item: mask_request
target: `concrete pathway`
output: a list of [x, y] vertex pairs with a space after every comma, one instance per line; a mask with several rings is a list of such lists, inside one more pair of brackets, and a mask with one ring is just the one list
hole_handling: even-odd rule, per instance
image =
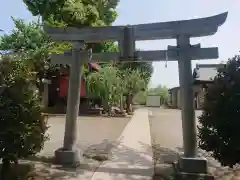
[[92, 176], [91, 180], [128, 180], [151, 180], [154, 173], [154, 168], [153, 155], [151, 143], [150, 126], [148, 116], [148, 109], [138, 109], [135, 113], [131, 120], [125, 128], [122, 134], [119, 138], [116, 146], [112, 150], [112, 155], [111, 159], [102, 163], [95, 173]]

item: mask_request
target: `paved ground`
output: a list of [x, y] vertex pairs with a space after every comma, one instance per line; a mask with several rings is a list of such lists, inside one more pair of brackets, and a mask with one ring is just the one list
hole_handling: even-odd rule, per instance
[[[148, 108], [150, 112], [150, 121], [152, 125], [151, 127], [152, 133], [152, 137], [156, 143], [156, 144], [160, 144], [163, 147], [168, 148], [174, 150], [181, 148], [183, 143], [182, 136], [182, 126], [181, 115], [181, 111], [173, 109], [168, 109], [152, 108]], [[196, 111], [196, 119], [201, 113], [200, 111]]]
[[[116, 142], [114, 148], [111, 149], [111, 153], [108, 160], [104, 162], [89, 161], [89, 159], [84, 158], [81, 163], [80, 168], [74, 169], [64, 169], [61, 172], [61, 168], [50, 168], [40, 163], [37, 169], [37, 178], [43, 177], [46, 179], [67, 179], [71, 180], [82, 179], [88, 180], [92, 179], [94, 180], [119, 179], [127, 179], [134, 180], [136, 179], [151, 180], [153, 175], [153, 161], [149, 121], [148, 118], [148, 109], [138, 109], [130, 122], [129, 123], [130, 118], [107, 118], [95, 117], [97, 118], [83, 117], [79, 117], [79, 134], [78, 145], [84, 152], [90, 146], [97, 145], [95, 150], [108, 152], [112, 146], [108, 144]], [[65, 121], [63, 117], [57, 117], [49, 119], [50, 126], [49, 133], [51, 138], [50, 141], [45, 144], [45, 147], [41, 155], [46, 156], [52, 156], [55, 149], [61, 147], [64, 130], [64, 125]]]
[[153, 153], [151, 143], [150, 127], [149, 123], [148, 114], [148, 109], [139, 109], [135, 111], [134, 115], [131, 120], [126, 127], [121, 135], [118, 139], [118, 145], [113, 148], [111, 157], [107, 161], [103, 162], [99, 168], [96, 171], [90, 180], [151, 180], [154, 173]]
[[[93, 117], [79, 117], [78, 124], [78, 131], [79, 129], [77, 146], [82, 150], [85, 151], [90, 147], [96, 151], [103, 151], [108, 152], [112, 148], [112, 144], [121, 134], [123, 130], [129, 121], [129, 118], [115, 118]], [[49, 156], [53, 156], [55, 150], [62, 146], [63, 142], [65, 122], [65, 118], [60, 116], [58, 117], [53, 117], [49, 118], [48, 122], [50, 127], [48, 132], [50, 136], [50, 141], [46, 142], [43, 150], [39, 155]]]
[[[150, 119], [152, 139], [155, 147], [154, 150], [154, 156], [156, 160], [156, 163], [161, 164], [170, 164], [178, 159], [177, 153], [182, 151], [182, 133], [181, 114], [181, 110], [168, 109], [152, 108], [148, 108], [150, 112], [149, 115]], [[207, 158], [209, 167], [209, 172], [214, 175], [216, 180], [240, 180], [240, 165], [238, 165], [232, 169], [227, 167], [223, 167], [220, 163], [209, 155], [209, 153], [202, 151], [204, 150], [199, 149], [199, 154]], [[201, 112], [202, 111], [196, 111], [196, 121]]]
[[[122, 133], [126, 126], [130, 120], [130, 118], [119, 118], [89, 117], [78, 117], [78, 137], [77, 146], [86, 154], [94, 154], [98, 155], [107, 154], [112, 149], [113, 145]], [[79, 179], [90, 180], [94, 173], [101, 163], [100, 161], [94, 160], [83, 156], [80, 168], [74, 169], [69, 169], [53, 166], [52, 165], [39, 162], [35, 162], [35, 172], [33, 176], [38, 180], [47, 179], [58, 180], [63, 179], [74, 180]], [[42, 161], [46, 158], [54, 156], [54, 151], [59, 148], [62, 147], [64, 134], [65, 122], [65, 118], [60, 116], [56, 117], [52, 117], [48, 119], [48, 123], [50, 127], [48, 131], [49, 137], [50, 135], [50, 140], [46, 142], [43, 151], [38, 155], [42, 156], [40, 161]], [[40, 159], [34, 159], [38, 161]]]
[[[119, 139], [125, 139], [129, 146], [131, 151], [136, 148], [134, 144], [139, 145], [140, 142], [144, 140], [142, 136], [146, 130], [147, 124], [140, 127], [138, 125], [142, 123], [141, 118], [147, 119], [141, 115], [131, 123], [128, 123], [130, 119], [124, 118], [104, 118], [98, 117], [94, 118], [88, 117], [79, 117], [79, 130], [78, 147], [85, 151], [89, 146], [94, 146], [94, 151], [99, 152], [103, 151], [108, 152], [112, 147], [111, 143], [115, 142], [118, 138], [127, 124], [132, 127], [124, 138]], [[177, 159], [177, 153], [182, 150], [182, 135], [181, 114], [179, 110], [175, 110], [155, 108], [148, 108], [149, 112], [149, 118], [152, 140], [155, 147], [154, 150], [154, 156], [158, 164], [169, 164]], [[60, 117], [56, 117], [49, 120], [51, 127], [49, 130], [51, 136], [51, 140], [45, 144], [45, 147], [41, 154], [47, 156], [52, 156], [55, 148], [56, 149], [62, 145], [65, 119]], [[212, 172], [217, 180], [237, 180], [240, 176], [240, 165], [234, 169], [230, 169], [225, 167], [221, 167], [219, 163], [208, 155], [199, 150], [208, 160]], [[130, 155], [126, 155], [126, 146], [122, 152], [121, 146], [117, 145], [118, 146], [112, 149], [112, 152], [118, 159], [110, 159], [107, 164], [111, 167], [117, 164], [125, 167], [129, 162], [133, 167], [141, 162], [142, 156]], [[79, 179], [84, 179], [89, 180], [94, 177], [94, 173], [97, 169], [95, 161], [93, 164], [94, 168], [89, 168], [90, 162], [83, 161], [80, 169], [74, 170], [73, 175], [74, 177], [77, 175]], [[57, 174], [62, 173], [66, 177], [70, 178], [71, 176], [69, 171], [59, 172], [58, 169]], [[54, 172], [47, 172], [46, 175], [49, 179], [49, 174], [54, 177]], [[103, 169], [106, 173], [106, 168], [103, 164], [104, 168], [100, 170], [100, 177]], [[123, 179], [119, 176], [115, 176], [111, 179]], [[139, 177], [133, 178], [130, 174], [129, 179], [139, 179]], [[196, 111], [196, 116], [200, 115], [201, 111]], [[145, 153], [137, 153], [137, 154], [145, 156]], [[44, 167], [42, 171], [46, 172], [46, 167]], [[96, 179], [101, 179], [98, 175]], [[128, 160], [128, 163], [122, 162]], [[86, 162], [89, 165], [85, 167]], [[147, 111], [147, 107], [143, 109]], [[47, 170], [52, 171], [48, 167]], [[105, 177], [102, 179], [110, 179]], [[137, 133], [141, 133], [138, 136]], [[144, 177], [144, 174], [140, 175]], [[57, 179], [60, 179], [58, 175]], [[135, 143], [131, 142], [134, 140]]]

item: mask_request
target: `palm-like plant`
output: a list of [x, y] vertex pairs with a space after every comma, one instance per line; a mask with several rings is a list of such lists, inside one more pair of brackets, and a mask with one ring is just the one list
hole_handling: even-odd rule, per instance
[[126, 69], [123, 71], [121, 71], [122, 86], [124, 89], [124, 93], [126, 96], [126, 102], [127, 108], [126, 106], [127, 113], [132, 113], [133, 109], [132, 111], [131, 105], [133, 104], [133, 98], [135, 95], [146, 87], [146, 83], [142, 77], [143, 77], [143, 73], [138, 70]]
[[89, 93], [95, 96], [100, 97], [103, 103], [103, 106], [104, 110], [110, 114], [112, 106], [117, 105], [119, 105], [120, 100], [123, 94], [123, 93], [121, 85], [121, 78], [117, 75], [119, 75], [119, 70], [113, 66], [109, 65], [102, 68], [97, 72], [90, 73], [87, 77], [87, 88]]

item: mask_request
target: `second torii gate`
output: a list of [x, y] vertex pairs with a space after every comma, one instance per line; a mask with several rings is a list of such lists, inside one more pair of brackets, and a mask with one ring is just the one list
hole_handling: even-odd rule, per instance
[[[72, 51], [67, 51], [63, 54], [52, 54], [52, 63], [59, 64], [69, 64], [71, 68], [70, 73], [69, 91], [68, 100], [66, 122], [64, 141], [64, 146], [55, 152], [56, 159], [61, 163], [75, 164], [79, 162], [79, 153], [75, 146], [77, 135], [77, 123], [78, 109], [80, 101], [79, 93], [81, 76], [81, 65], [85, 62], [107, 61], [111, 60], [127, 62], [134, 61], [166, 61], [178, 61], [181, 102], [183, 138], [184, 155], [179, 158], [178, 167], [181, 172], [190, 173], [207, 173], [207, 163], [206, 159], [197, 156], [197, 135], [194, 108], [193, 99], [193, 94], [192, 85], [193, 81], [191, 65], [191, 60], [204, 59], [214, 59], [218, 58], [218, 47], [208, 48], [201, 48], [200, 44], [196, 45], [190, 45], [190, 37], [197, 37], [213, 35], [217, 32], [219, 26], [225, 22], [227, 17], [227, 13], [223, 13], [218, 15], [206, 18], [180, 21], [165, 22], [159, 23], [124, 26], [96, 27], [87, 27], [79, 29], [70, 27], [66, 28], [57, 28], [45, 27], [44, 29], [47, 34], [51, 36], [54, 41], [71, 41], [73, 45]], [[178, 46], [168, 46], [167, 50], [151, 51], [135, 51], [135, 41], [140, 40], [156, 40], [158, 39], [176, 39]], [[83, 51], [84, 43], [108, 41], [107, 40], [119, 41], [119, 52], [92, 53], [88, 51]]]

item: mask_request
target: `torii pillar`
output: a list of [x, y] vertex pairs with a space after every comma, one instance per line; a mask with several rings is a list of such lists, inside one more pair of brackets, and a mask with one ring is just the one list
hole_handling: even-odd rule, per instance
[[[200, 44], [194, 45], [190, 45], [190, 36], [182, 35], [178, 35], [176, 38], [177, 42], [177, 46], [168, 46], [168, 50], [176, 53], [177, 55], [178, 66], [179, 72], [180, 94], [181, 112], [183, 140], [183, 154], [180, 154], [179, 160], [176, 164], [177, 170], [181, 173], [188, 173], [207, 174], [207, 162], [206, 158], [198, 157], [197, 148], [197, 131], [196, 124], [195, 115], [193, 87], [193, 80], [191, 62], [196, 51], [197, 50], [201, 49]], [[204, 56], [209, 58], [212, 56], [206, 52], [205, 52]], [[215, 52], [215, 56], [219, 53]]]
[[191, 46], [190, 41], [190, 36], [182, 35], [177, 36], [177, 47], [171, 47], [177, 51], [178, 57], [179, 76], [180, 92], [181, 114], [182, 118], [182, 122], [183, 144], [184, 154], [180, 156], [177, 164], [177, 168], [180, 173], [207, 174], [207, 159], [203, 157], [199, 157], [197, 151], [197, 131], [196, 124], [195, 115], [193, 87], [193, 80], [191, 62], [192, 59], [190, 54], [195, 48], [200, 48], [200, 44]]
[[64, 142], [63, 147], [55, 151], [55, 158], [57, 163], [62, 164], [76, 165], [80, 163], [81, 154], [80, 150], [76, 147], [76, 142], [78, 134], [78, 130], [77, 121], [79, 111], [80, 99], [80, 92], [82, 71], [81, 69], [85, 59], [86, 58], [80, 55], [83, 55], [82, 51], [84, 47], [84, 42], [82, 41], [76, 41], [71, 44], [73, 44], [72, 51], [72, 57], [70, 60], [66, 58], [65, 60], [65, 64], [69, 64], [70, 66], [70, 72], [68, 92], [67, 108], [66, 117], [65, 131], [64, 138]]

